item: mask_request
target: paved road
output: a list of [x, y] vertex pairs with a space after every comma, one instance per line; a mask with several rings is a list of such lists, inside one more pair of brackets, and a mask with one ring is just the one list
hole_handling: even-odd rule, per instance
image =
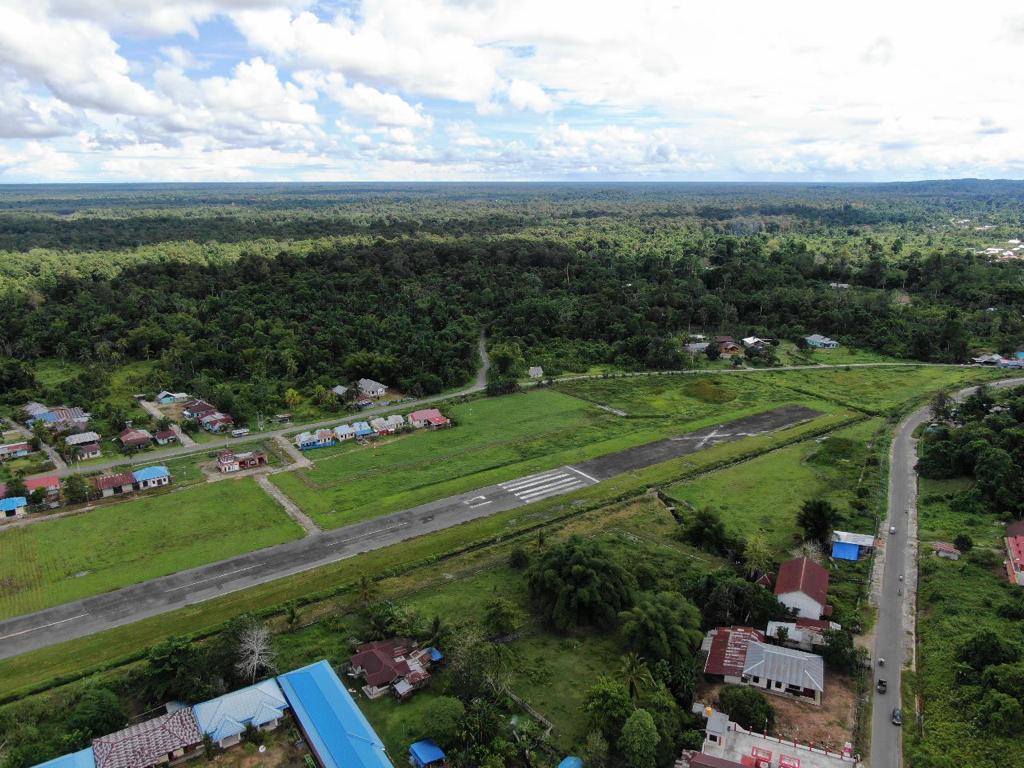
[[[901, 670], [912, 658], [914, 646], [914, 620], [917, 565], [917, 508], [916, 441], [913, 437], [913, 430], [930, 419], [930, 410], [926, 407], [911, 414], [898, 427], [891, 448], [889, 483], [888, 512], [882, 533], [885, 540], [884, 569], [879, 599], [873, 662], [874, 680], [886, 679], [888, 686], [887, 694], [874, 693], [872, 719], [871, 768], [899, 768], [902, 764], [902, 729], [891, 724], [892, 710], [900, 704]], [[1023, 383], [1024, 379], [1010, 379], [992, 383], [989, 387], [1004, 387]], [[913, 727], [913, 713], [906, 713], [908, 717], [907, 727]], [[957, 394], [962, 397], [976, 389], [970, 387]], [[878, 667], [878, 658], [885, 659], [885, 667]], [[894, 535], [889, 533], [890, 525], [896, 528]]]
[[[238, 443], [226, 436], [224, 442], [207, 443], [196, 447], [180, 446], [151, 451], [135, 456], [89, 465], [85, 468], [67, 467], [33, 476], [54, 475], [64, 477], [83, 471], [91, 473], [113, 469], [134, 462], [149, 464], [184, 455], [201, 452], [212, 452]], [[772, 368], [704, 369], [635, 372], [619, 374], [628, 377], [668, 375], [732, 375], [766, 373], [785, 371], [836, 369], [854, 367], [962, 367], [951, 364], [908, 363], [861, 363], [853, 364], [786, 366]], [[330, 419], [300, 424], [291, 424], [276, 430], [252, 434], [250, 438], [274, 438], [300, 431], [335, 426], [342, 421], [358, 418], [364, 420], [377, 415], [394, 412], [400, 406], [393, 405], [361, 411], [357, 414], [340, 414]], [[482, 336], [479, 343], [481, 363], [475, 382], [470, 386], [460, 390], [401, 403], [400, 409], [406, 410], [485, 390], [490, 361], [486, 348], [485, 340]], [[600, 375], [573, 375], [555, 379], [560, 382], [604, 378]]]
[[618, 475], [750, 435], [770, 432], [814, 418], [818, 412], [799, 406], [784, 407], [584, 462], [500, 483], [375, 519], [298, 540], [1, 622], [0, 627], [0, 658], [9, 657], [132, 622], [257, 585], [489, 515], [584, 488]]

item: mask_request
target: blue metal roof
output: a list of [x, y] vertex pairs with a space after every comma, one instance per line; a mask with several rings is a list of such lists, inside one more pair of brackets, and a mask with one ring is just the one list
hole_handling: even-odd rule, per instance
[[859, 559], [860, 553], [860, 548], [857, 544], [844, 542], [834, 542], [832, 549], [832, 557], [836, 559], [850, 560], [855, 561]]
[[255, 685], [232, 692], [212, 700], [193, 706], [193, 714], [201, 731], [210, 735], [215, 742], [243, 733], [247, 724], [258, 727], [281, 718], [288, 705], [280, 688], [275, 680], [267, 680]]
[[277, 680], [285, 694], [303, 731], [324, 768], [395, 768], [386, 755], [384, 745], [326, 660], [321, 661], [279, 676]]
[[578, 757], [570, 756], [560, 762], [558, 768], [583, 768], [584, 764], [583, 760]]
[[168, 468], [164, 466], [151, 466], [133, 472], [133, 477], [136, 482], [140, 482], [152, 480], [170, 476]]
[[68, 754], [37, 765], [35, 768], [95, 768], [95, 763], [93, 751], [91, 747], [75, 753]]
[[431, 740], [423, 740], [414, 743], [408, 748], [414, 765], [420, 768], [445, 759], [445, 754], [437, 744]]
[[19, 508], [26, 506], [28, 502], [25, 497], [10, 497], [8, 498], [0, 499], [0, 512], [4, 512], [13, 511]]

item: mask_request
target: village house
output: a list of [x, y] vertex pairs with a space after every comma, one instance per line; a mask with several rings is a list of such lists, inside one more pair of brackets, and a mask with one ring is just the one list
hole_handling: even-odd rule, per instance
[[200, 732], [207, 735], [218, 747], [226, 748], [240, 743], [247, 727], [252, 727], [264, 732], [276, 729], [289, 706], [276, 680], [271, 679], [231, 692], [212, 700], [195, 705], [192, 711]]
[[149, 431], [144, 429], [137, 429], [129, 427], [122, 431], [117, 438], [124, 450], [138, 450], [149, 447], [151, 445], [153, 437]]
[[746, 337], [741, 340], [742, 344], [745, 349], [761, 350], [771, 346], [771, 341], [766, 339], [762, 339], [755, 336], [749, 336], [751, 337]]
[[370, 427], [380, 436], [386, 435], [391, 431], [387, 422], [381, 417], [373, 418], [369, 423]]
[[4, 445], [0, 445], [0, 462], [27, 456], [32, 453], [31, 445], [27, 442], [19, 442]]
[[134, 725], [112, 734], [95, 739], [92, 744], [96, 768], [153, 768], [169, 763], [173, 763], [199, 752], [202, 744], [202, 736], [191, 708], [184, 708], [174, 712]]
[[36, 421], [43, 422], [50, 430], [59, 432], [68, 431], [80, 431], [86, 427], [91, 415], [79, 407], [61, 406], [49, 407], [37, 402], [30, 402], [21, 408], [25, 416], [25, 423], [31, 427]]
[[834, 531], [832, 535], [832, 558], [837, 559], [857, 561], [865, 554], [873, 550], [875, 545], [875, 536], [867, 534], [861, 534], [842, 531]]
[[[60, 479], [56, 476], [46, 476], [37, 478], [27, 478], [23, 481], [27, 494], [31, 496], [36, 490], [43, 489], [47, 500], [51, 500], [55, 499], [59, 496], [61, 488]], [[4, 483], [0, 483], [0, 499], [8, 495], [8, 486]]]
[[387, 394], [388, 386], [374, 380], [366, 378], [360, 378], [357, 383], [357, 387], [360, 394], [364, 397], [382, 397]]
[[334, 432], [337, 439], [340, 442], [355, 438], [356, 432], [352, 426], [348, 424], [343, 424], [334, 428]]
[[691, 355], [705, 354], [709, 344], [708, 342], [692, 342], [687, 344], [686, 345], [686, 350]]
[[65, 445], [71, 447], [81, 445], [86, 445], [92, 443], [98, 443], [102, 437], [98, 433], [90, 431], [67, 435], [64, 439]]
[[234, 452], [229, 450], [218, 453], [217, 468], [220, 473], [231, 473], [264, 465], [267, 463], [267, 458], [265, 453], [261, 451]]
[[132, 472], [133, 482], [137, 490], [144, 490], [168, 485], [171, 478], [168, 468], [164, 466], [151, 466]]
[[83, 461], [100, 457], [102, 454], [100, 446], [97, 442], [74, 446], [73, 453], [76, 460]]
[[831, 615], [832, 607], [827, 604], [827, 597], [829, 578], [827, 570], [813, 561], [806, 558], [797, 558], [782, 562], [776, 578], [775, 593], [779, 601], [788, 608], [796, 611], [797, 615], [802, 618], [819, 619]]
[[179, 392], [175, 393], [164, 390], [160, 392], [156, 397], [156, 402], [163, 405], [181, 403], [189, 401], [190, 397], [187, 393]]
[[419, 410], [409, 414], [408, 419], [410, 426], [417, 429], [426, 427], [432, 429], [447, 427], [451, 425], [450, 420], [443, 415], [439, 410], [435, 408]]
[[363, 421], [364, 422], [357, 422], [352, 425], [357, 439], [362, 439], [375, 437], [376, 433], [367, 422]]
[[0, 499], [0, 516], [7, 518], [18, 517], [24, 516], [27, 512], [28, 500], [24, 497], [19, 496]]
[[389, 432], [393, 433], [402, 429], [406, 426], [404, 417], [398, 414], [393, 414], [384, 418], [388, 426]]
[[781, 645], [809, 652], [826, 645], [825, 632], [840, 630], [842, 626], [835, 622], [798, 618], [793, 621], [772, 621], [768, 623], [765, 633], [766, 637], [777, 642]]
[[213, 433], [220, 433], [233, 427], [234, 421], [232, 417], [219, 411], [215, 411], [201, 416], [198, 420], [201, 426], [207, 431]]
[[350, 660], [350, 675], [364, 680], [363, 692], [371, 699], [379, 698], [390, 690], [400, 699], [408, 698], [415, 691], [425, 686], [430, 678], [429, 668], [443, 656], [434, 648], [417, 649], [410, 639], [404, 638], [396, 638], [359, 645]]
[[1024, 585], [1024, 521], [1017, 521], [1006, 526], [1005, 543], [1008, 557], [1006, 564], [1007, 573], [1010, 583], [1014, 585]]
[[1003, 362], [1004, 360], [1001, 355], [994, 353], [988, 353], [972, 358], [972, 362], [979, 365], [997, 365]]
[[719, 628], [709, 632], [701, 646], [707, 653], [704, 671], [706, 675], [722, 678], [724, 682], [761, 688], [772, 693], [806, 699], [819, 703], [824, 689], [824, 665], [821, 657], [799, 650], [765, 643], [765, 633], [750, 627], [733, 626]]
[[542, 379], [544, 375], [543, 367], [539, 366], [531, 366], [528, 371], [529, 377], [533, 379]]
[[131, 493], [134, 489], [134, 478], [132, 474], [128, 473], [117, 473], [117, 474], [102, 476], [94, 479], [94, 485], [97, 492], [104, 498]]
[[216, 412], [217, 410], [213, 405], [203, 400], [195, 399], [186, 403], [182, 410], [182, 414], [186, 419], [197, 420], [206, 415]]
[[178, 436], [172, 429], [158, 431], [153, 436], [156, 443], [161, 446], [167, 445], [173, 442], [178, 442]]
[[332, 388], [331, 392], [339, 398], [343, 400], [349, 391], [349, 387], [339, 384]]
[[295, 439], [296, 446], [301, 450], [308, 450], [332, 446], [336, 444], [336, 436], [334, 431], [329, 429], [320, 429], [313, 432], [304, 432], [299, 434]]
[[805, 342], [807, 343], [808, 347], [816, 349], [833, 349], [839, 347], [839, 342], [820, 334], [814, 334], [804, 337]]
[[718, 346], [721, 357], [728, 357], [742, 352], [742, 347], [737, 343], [733, 337], [727, 335], [715, 336], [714, 342]]
[[931, 547], [937, 557], [953, 560], [959, 560], [962, 554], [960, 550], [950, 543], [937, 541], [932, 541]]
[[700, 649], [706, 654], [704, 674], [714, 677], [720, 677], [728, 684], [740, 684], [748, 646], [753, 641], [763, 641], [765, 637], [764, 633], [752, 627], [732, 626], [709, 630]]

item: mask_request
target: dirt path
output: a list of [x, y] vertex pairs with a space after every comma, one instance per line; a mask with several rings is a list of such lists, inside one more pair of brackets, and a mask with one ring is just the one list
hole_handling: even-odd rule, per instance
[[256, 481], [264, 490], [269, 495], [278, 502], [293, 519], [302, 526], [308, 535], [315, 535], [321, 532], [320, 527], [289, 498], [271, 482], [269, 476], [264, 473], [255, 477]]
[[[170, 428], [175, 434], [181, 446], [187, 448], [196, 447], [196, 442], [189, 436], [183, 432], [178, 424], [172, 422]], [[158, 420], [166, 417], [159, 409], [156, 403], [150, 401], [138, 400], [139, 404], [145, 411]]]
[[274, 440], [278, 446], [293, 459], [294, 467], [300, 467], [307, 468], [312, 466], [312, 461], [290, 441], [281, 435], [277, 435]]

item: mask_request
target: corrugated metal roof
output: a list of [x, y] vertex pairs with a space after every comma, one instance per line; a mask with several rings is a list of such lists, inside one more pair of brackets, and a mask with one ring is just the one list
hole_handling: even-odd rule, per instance
[[386, 755], [384, 745], [326, 660], [279, 676], [278, 681], [310, 744], [324, 768], [395, 768]]
[[12, 497], [8, 498], [0, 499], [0, 512], [14, 511], [15, 510], [27, 506], [27, 499], [24, 497]]
[[713, 675], [726, 675], [738, 677], [742, 674], [748, 646], [751, 641], [764, 641], [764, 635], [761, 631], [751, 627], [737, 626], [717, 628], [710, 633], [711, 639], [708, 655], [704, 669], [705, 673]]
[[751, 641], [748, 646], [746, 662], [743, 671], [746, 676], [754, 676], [798, 687], [824, 691], [824, 667], [822, 657], [797, 650]]
[[34, 768], [95, 768], [95, 762], [92, 747], [80, 751], [59, 757], [38, 765]]
[[247, 724], [257, 727], [278, 720], [289, 706], [276, 680], [267, 680], [255, 685], [232, 692], [215, 699], [193, 706], [193, 713], [201, 731], [210, 735], [215, 742], [243, 733]]
[[868, 534], [863, 534], [841, 531], [834, 531], [832, 535], [832, 541], [835, 542], [854, 544], [860, 547], [873, 548], [875, 544], [875, 536]]
[[133, 472], [133, 477], [136, 482], [140, 482], [152, 480], [170, 476], [168, 468], [164, 466], [150, 466]]

